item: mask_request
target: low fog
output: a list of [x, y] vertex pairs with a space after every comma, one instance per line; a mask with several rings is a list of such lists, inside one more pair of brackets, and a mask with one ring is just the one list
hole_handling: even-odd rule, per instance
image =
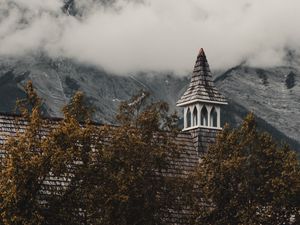
[[216, 0], [152, 0], [136, 1], [122, 0], [116, 1], [74, 0], [75, 4], [68, 7], [64, 5], [69, 1], [59, 0], [0, 0], [0, 57], [22, 57], [26, 55], [42, 52], [52, 57], [65, 57], [74, 59], [80, 62], [101, 67], [112, 73], [123, 74], [140, 71], [172, 71], [178, 74], [184, 74], [192, 69], [199, 48], [204, 47], [212, 68], [222, 70], [243, 63], [253, 66], [268, 67], [287, 64], [287, 53], [292, 53], [296, 58], [300, 51], [300, 31], [299, 27], [300, 15], [300, 0], [228, 0], [224, 1]]

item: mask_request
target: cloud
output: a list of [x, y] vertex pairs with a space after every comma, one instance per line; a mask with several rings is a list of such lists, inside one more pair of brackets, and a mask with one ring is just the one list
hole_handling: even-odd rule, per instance
[[124, 74], [139, 71], [151, 70], [156, 71], [173, 71], [179, 74], [184, 74], [192, 69], [198, 49], [202, 46], [206, 51], [210, 64], [215, 69], [226, 69], [246, 61], [248, 65], [266, 67], [286, 64], [285, 60], [286, 50], [292, 50], [299, 54], [300, 48], [300, 31], [298, 27], [300, 2], [296, 0], [227, 0], [223, 2], [216, 0], [191, 0], [185, 1], [163, 0], [144, 0], [143, 4], [126, 0], [115, 1], [114, 7], [105, 7], [98, 2], [108, 2], [93, 0], [79, 0], [75, 1], [80, 16], [70, 16], [62, 11], [64, 2], [60, 0], [43, 1], [37, 0], [0, 0], [0, 56], [20, 56], [38, 51], [43, 51], [54, 57], [60, 56], [72, 58], [81, 62], [99, 66], [113, 73]]

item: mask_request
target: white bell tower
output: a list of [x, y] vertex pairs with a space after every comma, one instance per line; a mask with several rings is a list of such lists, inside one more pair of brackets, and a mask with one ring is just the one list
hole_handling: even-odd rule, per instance
[[228, 104], [224, 96], [219, 93], [212, 81], [212, 77], [208, 63], [203, 49], [201, 48], [198, 55], [189, 87], [177, 103], [177, 106], [183, 107], [184, 111], [184, 131], [193, 129], [198, 128], [221, 129], [221, 106], [227, 104]]

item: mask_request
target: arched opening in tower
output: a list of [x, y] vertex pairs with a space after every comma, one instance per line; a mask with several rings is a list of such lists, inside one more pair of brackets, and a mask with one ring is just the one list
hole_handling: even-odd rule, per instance
[[198, 112], [196, 107], [194, 107], [193, 114], [193, 122], [192, 126], [197, 126], [198, 124]]
[[204, 105], [201, 111], [201, 125], [204, 126], [208, 126], [208, 112], [205, 106]]
[[186, 118], [187, 124], [186, 122], [187, 127], [191, 127], [191, 112], [189, 108], [188, 109], [186, 114]]
[[211, 121], [211, 127], [217, 127], [217, 119], [218, 115], [216, 110], [214, 106], [211, 111], [211, 117], [210, 115]]

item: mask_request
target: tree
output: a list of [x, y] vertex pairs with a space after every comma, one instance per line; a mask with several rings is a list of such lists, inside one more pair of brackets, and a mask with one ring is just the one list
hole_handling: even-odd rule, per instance
[[167, 224], [166, 219], [170, 214], [170, 209], [176, 210], [180, 210], [183, 205], [178, 199], [184, 186], [183, 178], [174, 176], [166, 176], [170, 169], [174, 171], [180, 169], [172, 167], [172, 161], [180, 156], [180, 150], [173, 140], [177, 134], [176, 123], [177, 119], [176, 115], [168, 116], [168, 108], [166, 104], [161, 102], [150, 104], [144, 104], [147, 96], [144, 92], [130, 100], [122, 103], [117, 117], [119, 124], [118, 126], [100, 126], [94, 134], [97, 138], [98, 142], [94, 142], [93, 149], [90, 159], [85, 168], [84, 175], [80, 175], [80, 184], [75, 186], [81, 186], [71, 193], [64, 199], [71, 201], [73, 206], [75, 202], [83, 201], [86, 221], [88, 224], [119, 225], [132, 225], [144, 224], [142, 225]]
[[168, 176], [169, 170], [173, 170], [174, 174], [179, 169], [172, 166], [172, 162], [176, 161], [180, 155], [180, 150], [174, 141], [178, 132], [176, 115], [168, 116], [168, 107], [166, 103], [159, 102], [144, 106], [144, 102], [148, 94], [142, 93], [132, 98], [131, 101], [122, 103], [120, 107], [120, 111], [117, 116], [120, 126], [116, 127], [110, 127], [110, 144], [103, 147], [104, 160], [103, 164], [109, 175], [104, 185], [108, 185], [104, 190], [104, 194], [109, 197], [104, 199], [107, 203], [102, 212], [104, 219], [102, 224], [116, 224], [123, 225], [144, 224], [142, 225], [167, 224], [166, 219], [169, 215], [170, 209], [178, 210], [183, 206], [177, 197], [182, 195], [182, 190], [183, 178], [174, 176]]
[[197, 224], [268, 224], [272, 225], [277, 224], [299, 224], [300, 202], [300, 175], [299, 162], [294, 151], [290, 150], [288, 146], [278, 146], [268, 133], [261, 133], [256, 130], [256, 126], [253, 114], [251, 112], [245, 119], [241, 127], [234, 129], [230, 129], [227, 125], [224, 129], [218, 136], [215, 144], [210, 147], [207, 153], [203, 158], [200, 163], [195, 176], [199, 189], [196, 206]]
[[84, 209], [84, 201], [78, 201], [75, 205], [66, 204], [65, 198], [68, 197], [73, 190], [81, 187], [77, 184], [81, 179], [79, 175], [83, 174], [85, 167], [88, 163], [87, 160], [92, 148], [95, 135], [95, 127], [90, 121], [91, 112], [88, 107], [84, 104], [84, 98], [83, 94], [79, 92], [74, 95], [69, 105], [64, 107], [64, 118], [60, 120], [54, 120], [43, 117], [42, 108], [42, 101], [36, 93], [30, 81], [25, 88], [28, 98], [17, 102], [17, 108], [21, 115], [16, 117], [13, 129], [16, 133], [16, 135], [9, 134], [6, 141], [2, 147], [6, 155], [1, 159], [0, 168], [0, 224], [82, 224], [83, 219], [82, 214], [78, 209]]
[[50, 175], [60, 181], [56, 185], [47, 185], [48, 194], [44, 198], [47, 203], [44, 212], [44, 224], [88, 224], [89, 219], [89, 212], [92, 210], [98, 210], [95, 205], [90, 204], [90, 199], [94, 199], [93, 190], [88, 189], [94, 184], [94, 188], [100, 185], [102, 176], [97, 168], [101, 168], [101, 164], [98, 164], [97, 157], [97, 145], [100, 141], [99, 130], [97, 125], [91, 121], [92, 111], [88, 105], [82, 92], [77, 92], [73, 97], [68, 105], [63, 108], [64, 118], [56, 124], [47, 135], [45, 142], [45, 146], [50, 146], [51, 150], [51, 170], [49, 170]]
[[185, 182], [183, 178], [175, 175], [169, 176], [171, 170], [174, 175], [179, 168], [171, 163], [180, 157], [180, 150], [174, 141], [178, 131], [176, 127], [177, 121], [177, 115], [168, 116], [168, 106], [161, 102], [149, 104], [145, 103], [147, 94], [143, 93], [126, 102], [122, 102], [117, 118], [120, 125], [114, 126], [95, 124], [91, 119], [91, 112], [84, 102], [84, 97], [82, 93], [76, 93], [69, 104], [63, 109], [64, 117], [60, 120], [46, 119], [42, 114], [42, 101], [35, 92], [31, 82], [26, 86], [27, 100], [19, 101], [18, 108], [21, 115], [17, 119], [14, 127], [17, 132], [15, 136], [10, 136], [3, 146], [5, 157], [1, 159], [0, 168], [0, 224], [10, 225], [15, 224], [85, 224], [126, 225], [137, 224], [150, 225], [167, 224], [166, 219], [170, 214], [170, 210], [181, 210], [183, 203], [178, 197], [182, 195]]
[[[39, 201], [38, 193], [41, 187], [42, 183], [48, 172], [46, 166], [49, 164], [45, 161], [46, 157], [42, 156], [40, 150], [42, 146], [42, 135], [41, 131], [44, 126], [46, 126], [46, 121], [41, 120], [41, 101], [33, 90], [32, 84], [31, 82], [26, 85], [27, 101], [19, 101], [18, 106], [22, 116], [18, 118], [14, 126], [16, 133], [15, 137], [7, 137], [8, 139], [2, 148], [7, 155], [1, 159], [0, 170], [0, 201], [1, 205], [0, 212], [1, 217], [0, 224], [41, 224], [42, 221], [41, 208]], [[20, 131], [26, 127], [24, 132]]]

